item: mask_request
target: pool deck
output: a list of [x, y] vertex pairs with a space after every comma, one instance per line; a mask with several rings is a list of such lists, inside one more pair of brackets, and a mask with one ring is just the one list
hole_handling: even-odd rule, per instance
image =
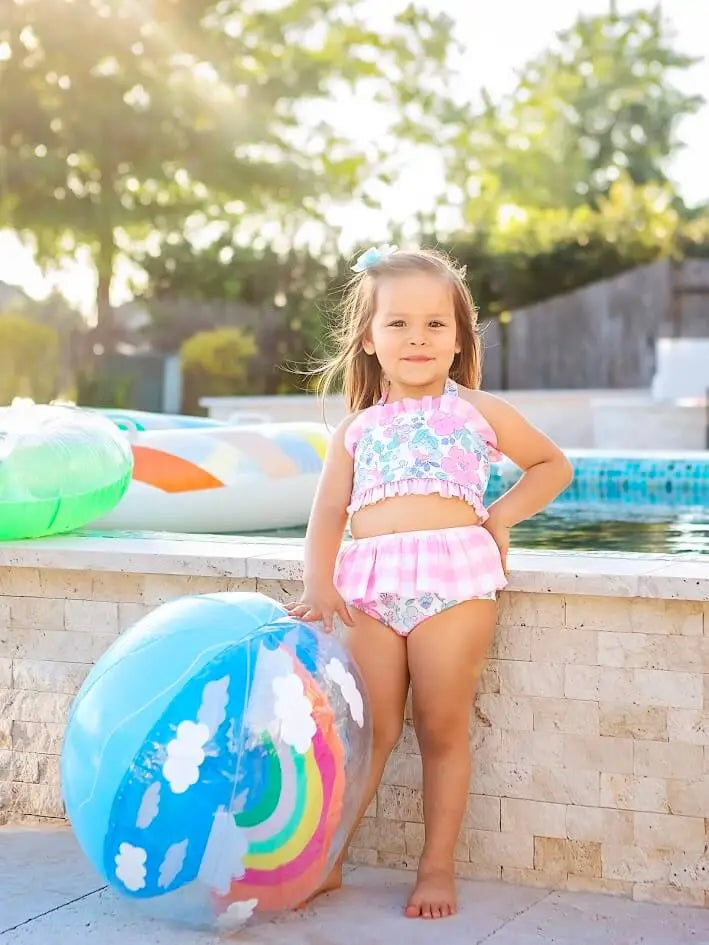
[[[709, 910], [671, 905], [657, 905], [597, 894], [551, 891], [494, 882], [459, 881], [460, 913], [454, 918], [437, 922], [407, 920], [400, 911], [414, 874], [398, 870], [355, 866], [347, 871], [344, 889], [299, 912], [245, 929], [230, 940], [251, 945], [350, 945], [386, 945], [403, 940], [408, 945], [443, 942], [447, 945], [664, 945], [709, 945]], [[80, 945], [88, 939], [104, 945], [215, 945], [226, 940], [216, 935], [177, 928], [137, 916], [129, 903], [108, 890], [79, 852], [70, 830], [7, 826], [0, 829], [0, 939], [3, 945]]]

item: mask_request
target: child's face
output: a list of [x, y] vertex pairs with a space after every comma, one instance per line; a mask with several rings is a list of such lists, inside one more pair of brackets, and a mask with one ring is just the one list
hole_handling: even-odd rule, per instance
[[390, 381], [415, 388], [437, 385], [448, 375], [455, 354], [460, 350], [456, 322], [452, 289], [445, 281], [433, 274], [423, 273], [408, 273], [383, 279], [377, 289], [375, 313], [363, 346], [367, 354], [376, 354], [383, 371]]

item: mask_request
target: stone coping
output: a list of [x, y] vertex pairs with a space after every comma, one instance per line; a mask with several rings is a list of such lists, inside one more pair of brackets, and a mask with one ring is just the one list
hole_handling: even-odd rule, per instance
[[[122, 532], [93, 534], [88, 533], [12, 542], [0, 542], [0, 567], [11, 567], [153, 574], [185, 575], [272, 580], [302, 580], [303, 539], [294, 539]], [[515, 592], [650, 598], [701, 601], [709, 601], [709, 559], [659, 555], [518, 551], [509, 555], [509, 590]]]

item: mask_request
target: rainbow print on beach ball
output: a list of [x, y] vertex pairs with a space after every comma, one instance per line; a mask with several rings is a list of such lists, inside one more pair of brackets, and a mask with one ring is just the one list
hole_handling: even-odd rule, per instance
[[69, 720], [61, 761], [62, 787], [69, 820], [85, 853], [110, 886], [148, 907], [148, 911], [193, 927], [227, 929], [239, 926], [253, 914], [293, 908], [309, 897], [323, 882], [341, 850], [361, 804], [371, 748], [371, 723], [361, 678], [338, 639], [288, 616], [280, 605], [261, 594], [233, 592], [182, 598], [158, 608], [125, 633], [93, 668], [77, 696]]

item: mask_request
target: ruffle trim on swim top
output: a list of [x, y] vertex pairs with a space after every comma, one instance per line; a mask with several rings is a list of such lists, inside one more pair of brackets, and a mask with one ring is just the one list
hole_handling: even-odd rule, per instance
[[483, 498], [479, 491], [474, 488], [447, 480], [426, 478], [408, 478], [392, 482], [385, 483], [360, 491], [355, 495], [347, 510], [350, 515], [365, 507], [389, 498], [407, 495], [423, 495], [438, 494], [447, 498], [459, 498], [471, 505], [483, 523], [489, 516], [483, 502]]

